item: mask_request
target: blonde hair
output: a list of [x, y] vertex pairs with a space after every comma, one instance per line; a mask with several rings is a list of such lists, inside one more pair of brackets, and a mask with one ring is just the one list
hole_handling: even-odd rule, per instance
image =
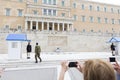
[[116, 80], [115, 75], [114, 69], [113, 69], [112, 65], [108, 62], [98, 59], [93, 59], [95, 60], [89, 60], [85, 61], [84, 69], [83, 74], [84, 72], [84, 80]]

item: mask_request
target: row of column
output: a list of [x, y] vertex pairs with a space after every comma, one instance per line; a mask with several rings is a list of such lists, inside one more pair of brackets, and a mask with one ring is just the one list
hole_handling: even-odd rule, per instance
[[[62, 31], [65, 31], [65, 24], [67, 24], [67, 28], [66, 31], [73, 31], [73, 24], [67, 23], [62, 23], [62, 27]], [[50, 23], [52, 23], [52, 29], [54, 32], [55, 28], [55, 22], [47, 22], [47, 29], [49, 32]], [[28, 30], [28, 21], [25, 21], [25, 30]], [[33, 21], [30, 21], [30, 30], [34, 29], [33, 28]], [[61, 23], [57, 23], [57, 31], [60, 31], [60, 25]], [[35, 23], [36, 23], [35, 27], [36, 25], [36, 30], [38, 30], [38, 23], [40, 22], [36, 21]], [[44, 30], [44, 23], [46, 22], [41, 22], [42, 24], [42, 30]]]

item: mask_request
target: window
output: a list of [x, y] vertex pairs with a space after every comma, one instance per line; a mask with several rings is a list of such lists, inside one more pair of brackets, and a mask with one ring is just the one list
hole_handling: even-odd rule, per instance
[[56, 5], [56, 0], [42, 0], [43, 5], [44, 4], [55, 5]]
[[112, 7], [111, 10], [112, 14], [114, 12]]
[[19, 9], [18, 10], [18, 16], [22, 16], [23, 10]]
[[108, 20], [109, 19], [105, 18], [105, 22], [107, 25], [108, 21]]
[[53, 0], [53, 5], [56, 5], [56, 0]]
[[85, 29], [83, 29], [83, 32], [85, 32]]
[[90, 21], [92, 24], [93, 21], [93, 17], [91, 15], [90, 17]]
[[120, 10], [118, 8], [118, 14], [120, 14]]
[[82, 16], [82, 22], [85, 22], [85, 16]]
[[112, 24], [115, 24], [115, 20], [113, 18], [112, 20]]
[[98, 5], [97, 7], [97, 11], [100, 11], [100, 7]]
[[89, 8], [90, 11], [92, 11], [92, 5], [90, 5]]
[[39, 0], [34, 0], [34, 3], [37, 3], [38, 1]]
[[75, 15], [73, 16], [75, 21], [77, 20], [77, 15]]
[[58, 15], [56, 14], [56, 10], [53, 10], [53, 16], [54, 16]]
[[57, 14], [56, 10], [48, 9], [43, 9], [42, 12], [43, 15], [56, 16]]
[[92, 33], [94, 30], [91, 30]]
[[108, 33], [108, 30], [106, 30], [106, 33]]
[[65, 17], [65, 13], [62, 13], [62, 17]]
[[6, 8], [6, 16], [10, 16], [10, 8]]
[[118, 19], [118, 24], [120, 24], [120, 19]]
[[97, 31], [100, 32], [101, 32], [101, 30]]
[[18, 30], [21, 30], [23, 28], [20, 26], [18, 26]]
[[48, 0], [48, 4], [51, 5], [51, 0]]
[[5, 29], [8, 30], [9, 29], [9, 25], [5, 25]]
[[105, 6], [104, 8], [104, 12], [107, 12], [107, 8]]
[[112, 32], [114, 30], [112, 27]]
[[23, 2], [23, 0], [18, 0], [19, 2]]
[[65, 6], [65, 4], [63, 0], [62, 2], [62, 6]]
[[12, 42], [12, 46], [11, 44], [12, 48], [17, 48], [18, 47], [17, 42]]
[[76, 3], [73, 3], [73, 8], [76, 8]]
[[43, 4], [47, 4], [47, 0], [43, 0]]
[[86, 9], [85, 8], [84, 4], [82, 4], [82, 10]]
[[39, 13], [35, 10], [33, 11], [34, 15], [37, 15]]
[[43, 15], [47, 15], [47, 9], [43, 9]]
[[52, 15], [52, 10], [50, 9], [48, 9], [48, 15]]
[[96, 18], [98, 19], [98, 23], [101, 23], [101, 18], [100, 17]]

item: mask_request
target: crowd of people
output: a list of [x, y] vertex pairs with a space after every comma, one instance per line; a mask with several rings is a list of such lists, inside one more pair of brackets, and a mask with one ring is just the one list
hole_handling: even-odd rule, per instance
[[[59, 77], [59, 80], [64, 80], [65, 74], [71, 67], [72, 65], [72, 68], [76, 68], [79, 72], [83, 74], [83, 76], [84, 80], [120, 80], [120, 66], [116, 60], [114, 64], [112, 64], [108, 61], [107, 61], [100, 59], [89, 59], [91, 60], [87, 60], [83, 63], [82, 63], [78, 61], [74, 62], [74, 66], [67, 61], [62, 61], [61, 64], [61, 69]], [[35, 48], [35, 63], [38, 63], [38, 58], [40, 61], [41, 63], [42, 61], [42, 60], [40, 56], [41, 49], [39, 45], [37, 44], [39, 43], [36, 43]], [[29, 41], [28, 44], [26, 48], [27, 52], [27, 59], [30, 59], [30, 54], [32, 50], [32, 47]], [[112, 43], [110, 47], [112, 52], [112, 55], [115, 56], [114, 51], [115, 51], [115, 47], [113, 43]], [[4, 68], [0, 68], [0, 78], [2, 74], [4, 72]]]
[[[110, 62], [104, 61], [100, 59], [91, 59], [93, 60], [88, 60], [84, 62], [86, 63], [82, 64], [80, 62], [76, 62], [76, 64], [75, 68], [77, 68], [79, 72], [80, 71], [82, 74], [83, 72], [84, 80], [117, 80], [115, 79], [120, 80], [120, 66], [117, 62], [117, 60], [115, 64], [110, 64]], [[64, 80], [64, 78], [66, 71], [70, 68], [72, 68], [67, 64], [70, 64], [66, 61], [62, 61], [64, 62], [61, 62], [61, 68], [62, 66], [61, 71], [59, 76], [59, 80]], [[35, 63], [38, 63], [37, 57], [40, 61], [41, 62], [42, 60], [40, 56], [41, 49], [39, 45], [37, 44], [39, 43], [36, 43], [35, 50]], [[30, 59], [30, 53], [32, 50], [32, 45], [31, 47], [30, 43], [29, 41], [26, 49], [27, 51], [27, 59]], [[116, 46], [112, 43], [110, 47], [112, 52], [112, 56], [115, 56], [115, 48]], [[57, 51], [59, 51], [59, 48], [57, 48]], [[116, 74], [115, 72], [116, 70]]]
[[[99, 59], [90, 59], [92, 60], [88, 60], [84, 62], [86, 63], [82, 64], [79, 62], [78, 61], [76, 65], [77, 65], [75, 68], [82, 73], [83, 73], [84, 79], [85, 80], [120, 80], [120, 66], [117, 62], [114, 64], [110, 64], [112, 63]], [[69, 68], [72, 68], [70, 67], [66, 64], [70, 64], [66, 61], [62, 61], [64, 62], [61, 62], [61, 71], [59, 76], [59, 80], [64, 80], [65, 73], [66, 73]]]
[[[84, 62], [86, 63], [82, 64], [79, 62], [76, 63], [76, 67], [74, 67], [78, 69], [78, 72], [79, 70], [82, 74], [83, 72], [84, 80], [120, 80], [120, 66], [116, 60], [116, 63], [114, 64], [109, 64], [111, 63], [100, 59], [91, 59], [93, 60], [88, 60]], [[68, 64], [70, 64], [66, 61], [62, 61], [64, 62], [61, 62], [61, 68], [62, 66], [59, 78], [59, 80], [64, 80], [64, 78], [66, 71], [70, 68], [72, 68], [67, 65]], [[41, 49], [39, 45], [37, 44], [39, 43], [36, 43], [35, 50], [35, 63], [38, 63], [37, 57], [40, 61], [41, 62], [42, 60], [40, 56]], [[26, 49], [27, 51], [27, 59], [30, 59], [30, 53], [32, 50], [32, 46], [30, 44], [30, 42], [29, 42]], [[112, 43], [110, 47], [112, 52], [112, 56], [115, 56], [115, 45]], [[115, 72], [116, 70], [116, 74]]]

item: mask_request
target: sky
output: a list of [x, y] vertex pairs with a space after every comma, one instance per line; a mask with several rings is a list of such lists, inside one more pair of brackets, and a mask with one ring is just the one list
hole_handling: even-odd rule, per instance
[[120, 0], [87, 0], [90, 1], [99, 2], [111, 4], [118, 5], [120, 5]]

